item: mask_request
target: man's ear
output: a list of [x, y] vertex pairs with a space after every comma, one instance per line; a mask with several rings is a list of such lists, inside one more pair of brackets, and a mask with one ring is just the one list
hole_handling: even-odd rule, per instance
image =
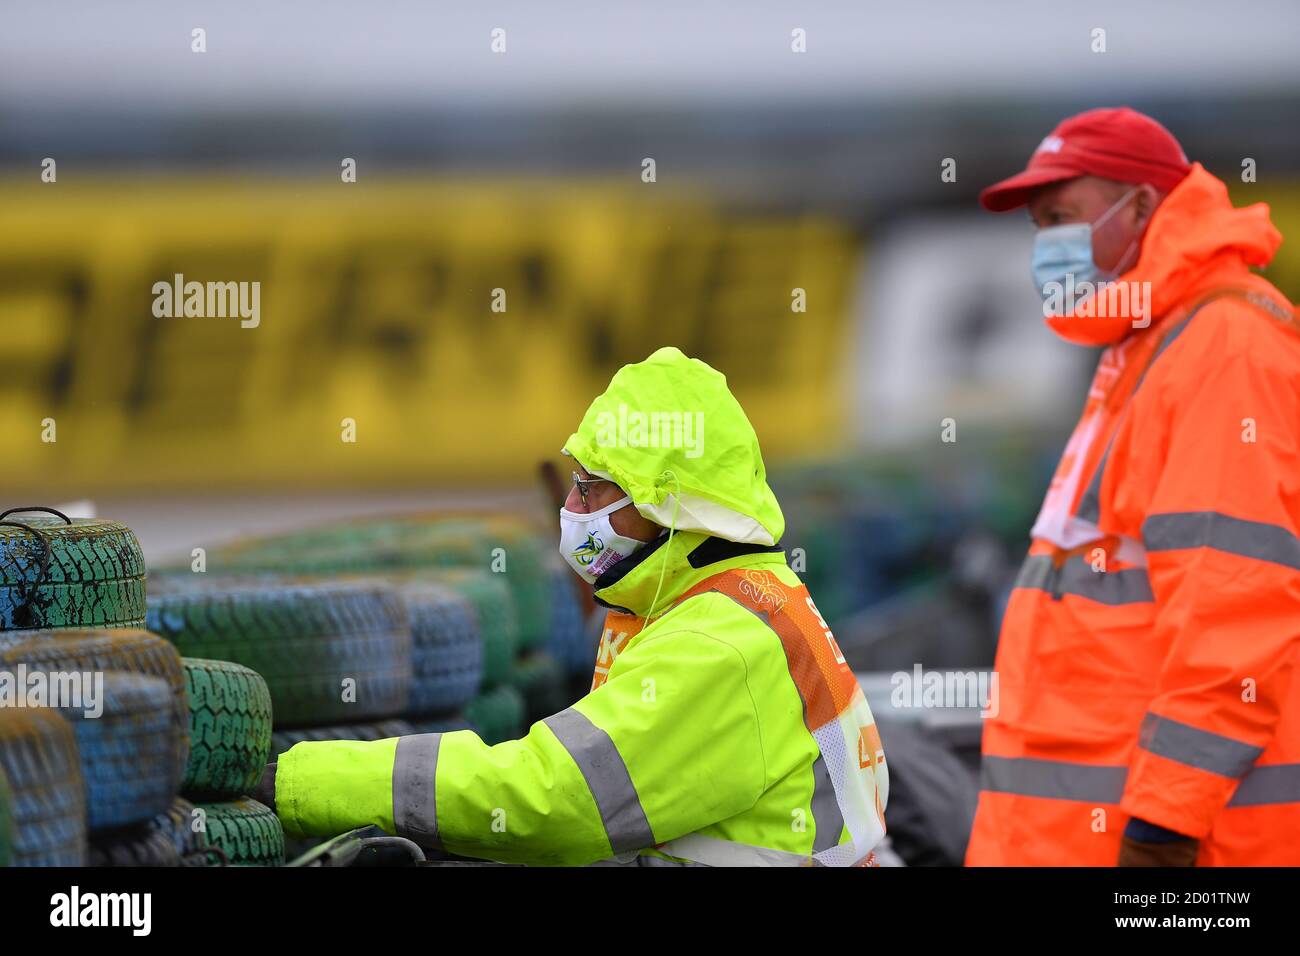
[[1144, 229], [1148, 226], [1157, 207], [1165, 196], [1151, 184], [1140, 184], [1133, 200], [1136, 224], [1139, 228]]

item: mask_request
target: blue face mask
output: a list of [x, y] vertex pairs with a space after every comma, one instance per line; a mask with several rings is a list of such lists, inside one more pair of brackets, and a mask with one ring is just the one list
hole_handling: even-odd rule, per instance
[[[1108, 272], [1101, 269], [1093, 260], [1092, 235], [1138, 192], [1135, 187], [1123, 196], [1093, 223], [1073, 223], [1040, 228], [1035, 235], [1031, 267], [1032, 276], [1036, 287], [1046, 299], [1049, 295], [1047, 288], [1050, 283], [1066, 284], [1066, 276], [1071, 275], [1076, 286], [1084, 282], [1095, 283], [1114, 280], [1123, 270]], [[1123, 266], [1137, 242], [1136, 238], [1121, 258], [1119, 265]]]

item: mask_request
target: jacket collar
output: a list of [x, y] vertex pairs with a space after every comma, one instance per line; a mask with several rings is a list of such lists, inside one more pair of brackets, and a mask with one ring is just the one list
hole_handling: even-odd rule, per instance
[[[734, 567], [764, 567], [785, 564], [784, 553], [779, 545], [740, 544], [697, 532], [675, 532], [670, 542], [667, 531], [634, 554], [606, 570], [594, 583], [596, 602], [605, 607], [644, 618], [654, 609], [660, 613], [701, 580]], [[656, 608], [650, 608], [663, 573], [663, 582]]]

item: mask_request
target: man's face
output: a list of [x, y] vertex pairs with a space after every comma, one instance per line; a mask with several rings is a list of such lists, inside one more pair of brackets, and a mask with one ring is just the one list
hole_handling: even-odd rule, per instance
[[1134, 241], [1140, 239], [1162, 195], [1152, 186], [1123, 183], [1094, 176], [1082, 176], [1041, 187], [1032, 194], [1027, 205], [1030, 218], [1038, 228], [1074, 223], [1094, 223], [1131, 190], [1136, 189], [1136, 193], [1092, 234], [1093, 259], [1097, 266], [1107, 272], [1116, 272], [1124, 259], [1123, 268], [1131, 268], [1135, 260]]
[[[599, 511], [624, 497], [627, 493], [613, 481], [598, 481], [587, 486], [585, 505], [576, 484], [570, 490], [563, 507], [574, 513], [581, 514]], [[626, 506], [618, 509], [609, 516], [611, 526], [618, 533], [638, 540], [651, 541], [660, 533], [660, 526], [643, 517], [630, 501]], [[584, 467], [577, 465], [574, 469], [582, 479], [595, 478]]]

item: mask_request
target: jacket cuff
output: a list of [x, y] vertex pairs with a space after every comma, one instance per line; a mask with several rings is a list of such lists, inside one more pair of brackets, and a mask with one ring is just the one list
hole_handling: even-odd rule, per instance
[[1180, 834], [1189, 839], [1203, 839], [1210, 833], [1216, 818], [1228, 801], [1239, 782], [1235, 779], [1192, 767], [1160, 756], [1139, 747], [1134, 757], [1120, 808], [1130, 816]]
[[295, 779], [294, 760], [287, 759], [289, 752], [279, 755], [274, 781], [274, 809], [286, 834], [296, 838], [305, 836], [300, 826], [296, 812], [295, 791]]
[[393, 833], [392, 788], [393, 763], [398, 737], [370, 742], [341, 740], [337, 741], [301, 742], [279, 757], [276, 776], [276, 810], [286, 833], [292, 836], [333, 836], [358, 827], [376, 824], [389, 833]]

